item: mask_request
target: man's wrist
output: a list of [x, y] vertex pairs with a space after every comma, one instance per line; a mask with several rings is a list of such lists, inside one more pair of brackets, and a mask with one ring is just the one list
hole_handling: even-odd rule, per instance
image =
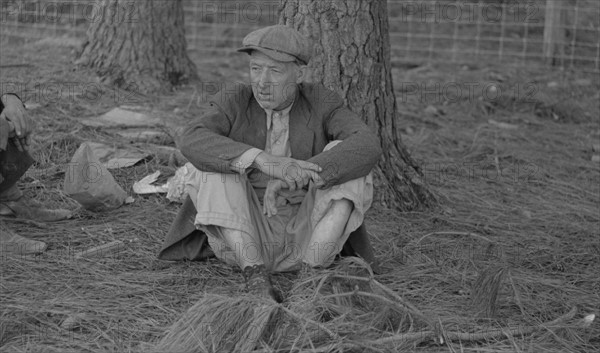
[[263, 151], [255, 147], [247, 150], [239, 156], [233, 159], [230, 163], [230, 169], [235, 172], [237, 172], [241, 174], [245, 174], [247, 169], [253, 167], [253, 163], [257, 155]]
[[263, 168], [266, 164], [265, 162], [267, 161], [268, 155], [266, 152], [262, 151], [257, 155], [252, 164], [252, 168], [253, 167], [257, 169], [262, 170], [262, 166]]

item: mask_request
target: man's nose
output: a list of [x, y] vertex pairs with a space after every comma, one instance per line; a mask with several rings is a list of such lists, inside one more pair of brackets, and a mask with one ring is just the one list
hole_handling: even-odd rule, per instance
[[271, 82], [270, 83], [270, 78], [268, 74], [268, 70], [263, 70], [260, 75], [258, 83], [260, 88], [266, 88]]

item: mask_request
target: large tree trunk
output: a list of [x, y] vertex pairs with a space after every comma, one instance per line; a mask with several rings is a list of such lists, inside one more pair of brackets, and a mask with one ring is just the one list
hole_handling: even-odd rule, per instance
[[77, 62], [95, 69], [105, 83], [111, 84], [133, 91], [148, 92], [167, 89], [196, 76], [196, 67], [187, 55], [184, 28], [184, 18], [181, 0], [103, 0], [88, 8], [87, 16], [91, 23], [87, 33], [87, 40], [84, 44], [82, 53]]
[[402, 210], [412, 210], [433, 205], [436, 201], [423, 182], [422, 173], [418, 165], [411, 157], [401, 141], [396, 128], [398, 116], [392, 82], [387, 5], [386, 0], [282, 0], [282, 10], [280, 18], [280, 24], [291, 26], [309, 37], [314, 42], [315, 52], [310, 64], [314, 76], [327, 87], [339, 93], [351, 110], [362, 116], [366, 123], [379, 135], [383, 150], [383, 157], [374, 173], [376, 188], [375, 199], [386, 206]]

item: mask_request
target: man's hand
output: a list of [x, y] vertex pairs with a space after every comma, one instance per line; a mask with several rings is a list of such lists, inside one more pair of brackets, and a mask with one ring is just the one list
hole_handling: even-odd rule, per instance
[[263, 214], [267, 215], [267, 218], [277, 214], [277, 196], [279, 193], [279, 191], [288, 187], [286, 183], [281, 180], [275, 179], [269, 181], [266, 188], [263, 200]]
[[33, 124], [31, 120], [27, 115], [23, 104], [17, 96], [10, 94], [6, 94], [0, 97], [4, 107], [0, 115], [0, 119], [7, 121], [9, 128], [9, 137], [12, 138], [16, 146], [19, 151], [25, 151], [28, 149], [30, 141], [30, 134], [33, 129]]
[[310, 181], [317, 177], [322, 168], [313, 163], [286, 157], [279, 157], [273, 156], [265, 152], [261, 152], [256, 158], [253, 165], [266, 175], [279, 180], [285, 182], [290, 191], [293, 191], [301, 189], [308, 185]]

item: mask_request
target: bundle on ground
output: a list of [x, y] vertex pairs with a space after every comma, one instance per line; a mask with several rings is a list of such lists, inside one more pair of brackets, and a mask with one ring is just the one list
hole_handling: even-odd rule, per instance
[[202, 353], [207, 352], [252, 352], [267, 329], [270, 318], [278, 311], [279, 305], [273, 302], [251, 296], [229, 297], [217, 295], [207, 295], [193, 306], [178, 320], [171, 326], [166, 335], [154, 348], [154, 352], [176, 352], [180, 353], [189, 352]]

